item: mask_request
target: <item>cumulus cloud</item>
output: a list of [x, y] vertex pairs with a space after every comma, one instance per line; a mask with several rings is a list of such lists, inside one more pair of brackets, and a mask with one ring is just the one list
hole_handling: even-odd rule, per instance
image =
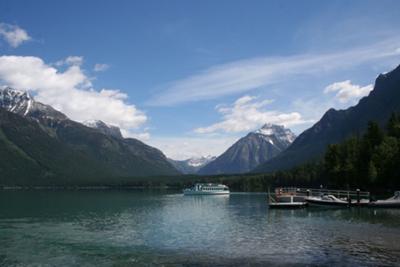
[[147, 121], [147, 116], [133, 105], [126, 102], [127, 98], [126, 94], [118, 90], [112, 89], [107, 89], [95, 90], [91, 82], [90, 78], [86, 76], [80, 66], [82, 59], [81, 57], [69, 57], [63, 61], [69, 66], [63, 71], [61, 71], [55, 67], [45, 63], [41, 58], [29, 56], [0, 56], [0, 79], [1, 83], [16, 88], [24, 89], [34, 91], [36, 100], [50, 105], [66, 114], [71, 119], [82, 122], [83, 121], [97, 119], [109, 124], [118, 126], [126, 133], [133, 135], [136, 130]]
[[217, 106], [217, 110], [222, 116], [222, 121], [219, 122], [206, 127], [197, 128], [194, 131], [201, 134], [207, 133], [222, 132], [233, 133], [253, 130], [258, 127], [266, 123], [272, 123], [286, 126], [290, 126], [305, 123], [308, 121], [303, 120], [301, 115], [297, 112], [285, 113], [273, 110], [267, 110], [265, 107], [273, 101], [271, 100], [259, 100], [255, 97], [246, 95], [238, 99], [231, 105], [226, 106], [224, 105]]
[[340, 82], [336, 82], [327, 86], [324, 91], [327, 95], [327, 93], [336, 92], [336, 93], [335, 97], [342, 103], [346, 103], [353, 100], [357, 100], [363, 96], [367, 96], [372, 89], [373, 89], [373, 85], [371, 84], [363, 87], [359, 85], [353, 84], [352, 84], [350, 80]]
[[339, 69], [341, 70], [369, 62], [373, 62], [398, 55], [398, 45], [400, 41], [398, 36], [381, 42], [352, 49], [338, 52], [319, 54], [301, 54], [292, 56], [280, 57], [261, 57], [237, 61], [212, 67], [179, 80], [174, 81], [169, 84], [165, 85], [162, 91], [153, 96], [148, 103], [149, 105], [162, 106], [170, 106], [187, 102], [214, 99], [226, 95], [235, 94], [292, 79], [298, 75], [313, 75], [335, 70]]
[[107, 64], [98, 64], [100, 63], [96, 64], [95, 65], [93, 69], [95, 72], [99, 72], [106, 71], [109, 67], [109, 65]]
[[5, 23], [0, 23], [0, 37], [4, 39], [11, 47], [15, 48], [17, 47], [24, 42], [25, 42], [31, 39], [31, 38], [25, 30], [16, 25], [13, 25]]

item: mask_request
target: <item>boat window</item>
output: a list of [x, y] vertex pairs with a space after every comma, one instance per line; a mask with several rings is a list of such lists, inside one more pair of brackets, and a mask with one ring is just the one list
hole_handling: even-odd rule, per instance
[[279, 197], [278, 202], [285, 203], [290, 203], [291, 202], [291, 198], [289, 197]]
[[293, 201], [296, 202], [304, 202], [304, 197], [293, 197]]

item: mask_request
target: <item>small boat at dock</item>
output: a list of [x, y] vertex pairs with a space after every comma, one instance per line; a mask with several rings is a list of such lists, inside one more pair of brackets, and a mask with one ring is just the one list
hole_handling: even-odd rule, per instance
[[369, 203], [370, 208], [371, 207], [384, 208], [400, 208], [400, 191], [396, 191], [393, 197], [389, 198], [385, 200], [379, 200], [372, 202]]
[[267, 194], [269, 195], [269, 207], [275, 209], [285, 209], [302, 208], [306, 206], [307, 204], [304, 199], [305, 197], [306, 196], [298, 192], [296, 188], [278, 188], [275, 190], [275, 194], [274, 198], [271, 194]]
[[183, 194], [186, 195], [225, 195], [230, 194], [230, 192], [228, 186], [222, 184], [202, 183], [196, 183], [193, 187], [189, 188], [183, 190]]
[[314, 196], [306, 197], [305, 200], [308, 204], [310, 206], [317, 206], [321, 207], [322, 206], [327, 207], [325, 206], [336, 207], [348, 207], [352, 204], [350, 202], [343, 199], [338, 198], [333, 195], [324, 195], [320, 196]]

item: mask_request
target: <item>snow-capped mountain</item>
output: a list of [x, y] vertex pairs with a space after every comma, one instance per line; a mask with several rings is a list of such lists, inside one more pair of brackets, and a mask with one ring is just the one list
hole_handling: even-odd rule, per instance
[[27, 91], [14, 89], [9, 87], [4, 88], [0, 89], [0, 107], [6, 110], [17, 114], [26, 117], [37, 119], [48, 119], [63, 120], [67, 119], [67, 116], [48, 105], [43, 104], [34, 100], [34, 99]]
[[218, 157], [213, 161], [201, 168], [198, 173], [201, 174], [214, 174], [237, 173], [242, 173], [247, 172], [253, 169], [257, 166], [276, 156], [283, 151], [295, 140], [296, 136], [288, 129], [282, 126], [271, 124], [265, 124], [264, 126], [257, 130], [248, 134], [239, 140], [234, 144], [225, 152]]
[[253, 132], [262, 136], [263, 136], [264, 139], [269, 142], [273, 145], [282, 145], [287, 147], [289, 145], [294, 141], [296, 137], [294, 133], [289, 129], [288, 129], [283, 126], [268, 123], [264, 125], [259, 129]]
[[[0, 89], [0, 107], [6, 110], [17, 114], [26, 117], [32, 118], [38, 120], [44, 121], [65, 120], [69, 118], [62, 113], [49, 106], [36, 101], [29, 93], [29, 92], [8, 87]], [[104, 134], [112, 136], [119, 138], [123, 138], [119, 128], [115, 126], [109, 125], [99, 120], [93, 120], [91, 121], [85, 121], [83, 124], [88, 127], [96, 129]]]
[[94, 123], [95, 130], [80, 123], [69, 119], [65, 115], [49, 106], [35, 101], [33, 97], [24, 91], [0, 87], [0, 141], [1, 145], [0, 176], [0, 184], [55, 185], [83, 185], [113, 184], [132, 181], [133, 177], [175, 175], [179, 174], [161, 151], [133, 138], [113, 138], [101, 132], [106, 128], [113, 130], [112, 134], [120, 134], [120, 132], [102, 123]]
[[111, 125], [109, 125], [100, 120], [89, 120], [82, 123], [88, 127], [96, 129], [103, 133], [107, 135], [113, 136], [117, 138], [121, 138], [122, 139], [123, 137], [119, 128], [115, 126]]
[[204, 156], [200, 157], [194, 157], [184, 160], [175, 160], [169, 159], [169, 160], [175, 167], [177, 169], [181, 172], [185, 174], [192, 174], [196, 173], [199, 169], [207, 164], [212, 161], [216, 159], [216, 157], [214, 156]]

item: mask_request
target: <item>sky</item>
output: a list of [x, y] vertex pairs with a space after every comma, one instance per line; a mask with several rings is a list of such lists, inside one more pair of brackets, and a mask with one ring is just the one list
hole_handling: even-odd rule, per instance
[[160, 149], [170, 158], [177, 159], [220, 154], [241, 137], [267, 123], [283, 124], [297, 134], [312, 126], [329, 108], [344, 109], [354, 105], [371, 91], [377, 74], [391, 70], [400, 64], [400, 1], [345, 1], [266, 1], [183, 1], [93, 1], [38, 1], [1, 0], [0, 5], [0, 86], [8, 86], [30, 91], [36, 100], [53, 106], [74, 120], [82, 122], [97, 119], [120, 127], [124, 136], [137, 138]]

